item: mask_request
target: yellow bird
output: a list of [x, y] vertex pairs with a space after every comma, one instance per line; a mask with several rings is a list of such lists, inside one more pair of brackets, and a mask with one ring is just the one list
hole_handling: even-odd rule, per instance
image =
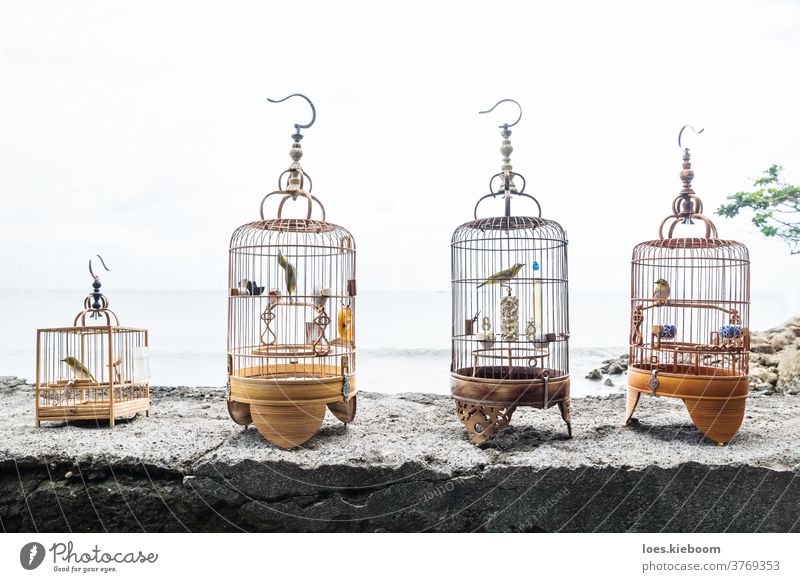
[[354, 328], [353, 313], [350, 306], [343, 306], [338, 313], [337, 324], [338, 332], [341, 339], [347, 342], [352, 342], [354, 335]]
[[66, 364], [72, 371], [77, 380], [89, 380], [92, 382], [97, 382], [84, 364], [76, 358], [72, 356], [68, 356], [60, 361]]
[[516, 263], [511, 267], [497, 272], [493, 274], [484, 282], [478, 285], [478, 289], [488, 284], [497, 284], [495, 283], [505, 284], [512, 280], [519, 272], [524, 265], [521, 263]]
[[666, 301], [670, 296], [671, 289], [669, 284], [664, 278], [660, 278], [655, 281], [654, 286], [653, 297], [658, 300], [662, 301]]

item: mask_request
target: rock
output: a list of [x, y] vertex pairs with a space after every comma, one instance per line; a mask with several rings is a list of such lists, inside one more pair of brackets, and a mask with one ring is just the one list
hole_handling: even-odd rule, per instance
[[611, 378], [606, 378], [604, 382], [602, 383], [606, 386], [614, 386], [614, 384]]
[[767, 344], [751, 344], [751, 352], [755, 353], [759, 353], [774, 354], [775, 350], [771, 345]]
[[607, 374], [612, 375], [617, 375], [622, 373], [628, 366], [623, 367], [621, 363], [617, 361], [610, 363], [606, 371]]
[[779, 377], [777, 373], [773, 372], [769, 372], [765, 378], [764, 379], [765, 382], [770, 384], [774, 386], [777, 385]]
[[586, 379], [593, 380], [601, 380], [603, 376], [603, 375], [600, 369], [594, 369], [588, 373], [585, 377]]
[[783, 392], [794, 391], [800, 389], [800, 349], [793, 346], [784, 350], [779, 357], [778, 370], [779, 387]]
[[757, 391], [762, 391], [773, 390], [773, 386], [770, 384], [763, 382], [759, 382], [759, 383], [755, 385], [753, 389]]
[[777, 351], [779, 351], [794, 342], [795, 337], [793, 332], [789, 331], [785, 331], [776, 335], [771, 338], [770, 343], [771, 347]]

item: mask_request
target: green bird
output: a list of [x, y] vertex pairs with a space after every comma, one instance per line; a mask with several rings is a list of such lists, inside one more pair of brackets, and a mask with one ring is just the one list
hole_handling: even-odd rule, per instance
[[484, 282], [478, 285], [478, 288], [485, 286], [483, 285], [500, 283], [501, 284], [509, 282], [512, 279], [517, 276], [524, 264], [520, 263], [516, 263], [511, 267], [497, 272], [493, 274]]
[[287, 258], [279, 250], [278, 261], [279, 265], [285, 270], [285, 278], [288, 295], [296, 294], [297, 280], [297, 272], [295, 266], [289, 262]]
[[78, 380], [89, 380], [93, 382], [96, 382], [95, 378], [91, 374], [86, 366], [76, 358], [72, 356], [68, 356], [60, 361], [66, 364], [72, 371]]

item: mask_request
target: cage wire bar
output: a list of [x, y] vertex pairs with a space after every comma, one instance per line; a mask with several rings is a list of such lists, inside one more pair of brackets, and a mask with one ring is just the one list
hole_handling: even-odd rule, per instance
[[75, 316], [72, 327], [38, 328], [36, 352], [36, 406], [35, 421], [38, 428], [43, 421], [107, 420], [112, 428], [118, 418], [135, 416], [140, 411], [150, 416], [149, 357], [147, 353], [149, 330], [121, 326], [115, 313], [108, 308], [108, 300], [100, 291], [100, 279], [92, 271], [90, 261], [90, 272], [93, 277], [93, 291], [85, 298], [83, 310]]
[[[642, 394], [683, 399], [694, 425], [717, 444], [725, 444], [738, 432], [744, 416], [746, 400], [749, 392], [750, 308], [750, 261], [747, 247], [739, 242], [720, 239], [714, 223], [703, 214], [703, 203], [690, 186], [693, 178], [689, 149], [683, 149], [682, 189], [673, 202], [671, 215], [661, 222], [658, 239], [640, 243], [633, 249], [631, 275], [631, 321], [627, 402], [625, 424], [629, 424]], [[677, 228], [704, 228], [702, 237], [676, 237]]]
[[[352, 421], [356, 411], [356, 356], [355, 343], [356, 249], [352, 234], [344, 228], [326, 221], [325, 208], [317, 197], [311, 194], [312, 182], [301, 166], [300, 129], [310, 127], [312, 123], [304, 125], [297, 124], [290, 153], [292, 164], [278, 179], [278, 190], [267, 194], [261, 201], [261, 220], [243, 225], [235, 230], [230, 241], [228, 283], [228, 409], [234, 421], [243, 425], [253, 423], [262, 436], [279, 447], [290, 448], [301, 445], [316, 433], [323, 420], [326, 407], [344, 423]], [[305, 213], [305, 218], [284, 218], [284, 207], [287, 202], [299, 202]], [[266, 218], [265, 212], [273, 201], [277, 204], [277, 217]]]
[[[456, 403], [457, 414], [474, 444], [482, 444], [507, 425], [518, 405], [544, 409], [558, 405], [570, 437], [572, 433], [570, 414], [568, 280], [566, 231], [556, 222], [542, 218], [538, 201], [524, 192], [525, 178], [512, 170], [510, 128], [521, 119], [521, 114], [514, 123], [501, 125], [503, 166], [490, 181], [490, 193], [480, 198], [474, 209], [474, 219], [458, 227], [453, 234], [451, 246], [452, 328], [451, 391]], [[479, 205], [488, 198], [504, 200], [505, 214], [499, 217], [477, 218]], [[515, 216], [511, 214], [511, 197], [525, 198], [538, 209], [538, 216]], [[510, 102], [520, 106], [516, 101], [505, 99], [497, 103]]]

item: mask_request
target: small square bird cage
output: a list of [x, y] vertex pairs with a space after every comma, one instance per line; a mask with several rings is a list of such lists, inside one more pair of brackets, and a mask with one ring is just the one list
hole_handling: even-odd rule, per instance
[[[557, 222], [542, 218], [539, 201], [524, 192], [526, 179], [512, 170], [510, 156], [513, 150], [510, 141], [511, 129], [521, 119], [521, 114], [514, 123], [501, 125], [502, 144], [500, 150], [503, 160], [500, 173], [493, 175], [489, 185], [490, 193], [479, 199], [474, 210], [474, 219], [458, 227], [452, 236], [452, 340], [451, 391], [456, 403], [457, 415], [475, 444], [481, 444], [509, 423], [516, 408], [522, 406], [544, 409], [557, 405], [571, 435], [568, 347], [569, 333], [568, 305], [567, 240], [565, 231]], [[500, 197], [505, 202], [504, 216], [478, 219], [478, 207], [484, 199]], [[510, 213], [512, 197], [528, 198], [538, 208], [538, 216], [515, 216]], [[485, 114], [504, 102], [519, 103], [504, 98]]]
[[108, 307], [108, 300], [100, 291], [101, 285], [99, 277], [94, 274], [90, 260], [89, 267], [93, 280], [93, 292], [84, 300], [84, 308], [75, 318], [72, 326], [38, 329], [36, 352], [36, 425], [40, 427], [42, 421], [108, 420], [110, 426], [114, 426], [116, 419], [134, 416], [139, 412], [150, 413], [148, 330], [121, 326], [117, 317]]
[[[307, 442], [321, 426], [327, 408], [344, 424], [352, 421], [356, 412], [355, 298], [356, 294], [355, 243], [352, 235], [342, 227], [326, 221], [325, 208], [316, 196], [311, 195], [312, 181], [300, 166], [302, 130], [313, 125], [316, 115], [313, 104], [304, 95], [294, 94], [273, 104], [295, 96], [305, 99], [311, 106], [313, 117], [307, 125], [296, 124], [290, 155], [293, 164], [278, 179], [278, 190], [265, 195], [261, 203], [261, 220], [240, 226], [232, 235], [229, 254], [228, 343], [228, 409], [233, 420], [242, 425], [253, 423], [262, 436], [279, 447], [292, 448]], [[305, 211], [305, 218], [283, 218], [284, 205], [289, 201], [300, 201]], [[279, 199], [276, 218], [265, 218], [265, 205], [272, 196]], [[311, 218], [315, 209], [319, 210], [319, 218]]]
[[[683, 399], [694, 425], [705, 435], [719, 444], [727, 443], [738, 431], [742, 422], [749, 390], [749, 348], [750, 265], [747, 247], [739, 242], [720, 239], [712, 221], [704, 215], [702, 202], [690, 186], [693, 178], [689, 149], [683, 150], [682, 189], [673, 202], [671, 215], [661, 222], [658, 239], [640, 243], [633, 249], [631, 289], [631, 323], [627, 402], [625, 424], [629, 423], [642, 394]], [[676, 228], [696, 224], [704, 228], [704, 237], [676, 237]], [[692, 126], [684, 126], [679, 134], [679, 147], [683, 130]]]

